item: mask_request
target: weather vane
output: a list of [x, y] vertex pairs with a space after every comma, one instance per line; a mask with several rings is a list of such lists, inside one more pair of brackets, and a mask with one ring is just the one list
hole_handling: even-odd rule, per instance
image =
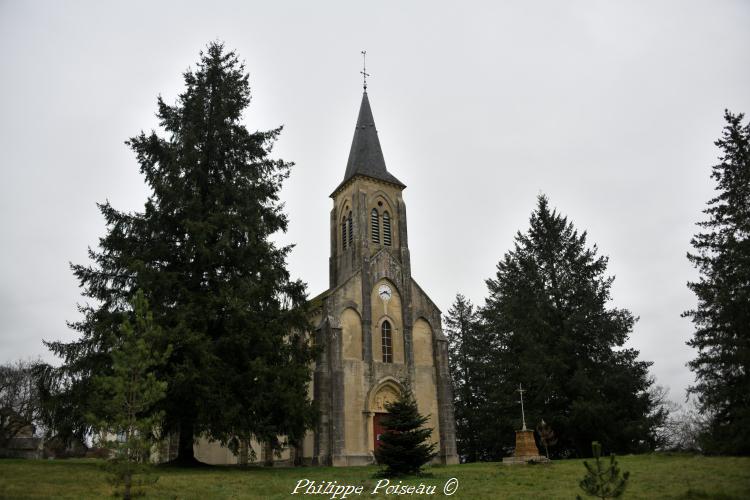
[[524, 408], [523, 403], [523, 393], [527, 391], [522, 389], [522, 386], [519, 382], [519, 389], [516, 391], [520, 393], [520, 399], [522, 414], [522, 429], [523, 431], [527, 430], [525, 420]]
[[367, 86], [366, 78], [371, 75], [369, 75], [366, 71], [366, 51], [364, 50], [360, 52], [363, 56], [363, 70], [360, 72], [363, 76], [363, 87], [366, 92]]

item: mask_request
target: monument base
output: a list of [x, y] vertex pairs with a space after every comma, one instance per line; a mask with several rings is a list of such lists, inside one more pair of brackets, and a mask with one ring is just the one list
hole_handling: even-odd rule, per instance
[[536, 446], [534, 435], [534, 431], [526, 429], [516, 430], [516, 445], [514, 455], [510, 457], [503, 458], [503, 464], [507, 465], [520, 464], [524, 464], [529, 462], [544, 463], [550, 462], [548, 458], [541, 456]]

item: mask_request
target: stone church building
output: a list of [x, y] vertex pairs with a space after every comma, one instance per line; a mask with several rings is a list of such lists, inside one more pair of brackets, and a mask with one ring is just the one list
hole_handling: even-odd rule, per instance
[[317, 298], [316, 337], [325, 346], [324, 353], [315, 366], [313, 396], [320, 406], [322, 419], [313, 437], [312, 462], [351, 465], [372, 463], [385, 403], [395, 398], [401, 389], [400, 380], [406, 377], [410, 382], [421, 413], [430, 415], [428, 426], [433, 428], [433, 439], [438, 445], [440, 462], [457, 462], [450, 378], [447, 353], [447, 342], [441, 330], [441, 312], [412, 277], [408, 244], [406, 208], [402, 195], [405, 185], [387, 171], [366, 90], [363, 96], [344, 178], [331, 195], [333, 206], [330, 215], [331, 238], [329, 269], [330, 289]]
[[[312, 300], [315, 342], [323, 346], [323, 352], [315, 364], [311, 395], [318, 403], [321, 413], [319, 425], [307, 435], [301, 449], [287, 450], [274, 460], [287, 462], [299, 457], [303, 463], [339, 466], [373, 464], [386, 403], [395, 399], [402, 389], [400, 380], [409, 379], [421, 414], [430, 416], [427, 425], [433, 429], [432, 439], [437, 445], [437, 463], [457, 463], [454, 419], [446, 340], [441, 329], [441, 312], [412, 277], [408, 244], [406, 208], [402, 195], [405, 185], [387, 170], [365, 88], [343, 181], [332, 192], [333, 207], [330, 213], [330, 232], [329, 289]], [[195, 447], [197, 459], [211, 463], [236, 463], [238, 459], [217, 443], [200, 440]], [[263, 447], [252, 443], [258, 458], [265, 460]]]

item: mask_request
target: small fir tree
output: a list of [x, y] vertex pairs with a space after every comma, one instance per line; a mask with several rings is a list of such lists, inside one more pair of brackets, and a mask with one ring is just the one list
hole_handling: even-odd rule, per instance
[[[621, 473], [614, 454], [610, 455], [609, 465], [605, 465], [601, 457], [601, 446], [599, 442], [594, 441], [592, 444], [592, 450], [595, 461], [591, 466], [587, 461], [583, 461], [588, 473], [579, 484], [582, 490], [589, 496], [597, 497], [602, 499], [619, 497], [624, 493], [629, 477], [629, 472]], [[582, 497], [577, 496], [578, 500]]]
[[384, 405], [390, 414], [382, 421], [386, 430], [380, 439], [380, 446], [374, 451], [378, 463], [386, 466], [381, 475], [390, 477], [407, 474], [419, 474], [422, 466], [431, 460], [435, 455], [435, 444], [426, 442], [432, 434], [432, 429], [423, 427], [430, 417], [419, 414], [417, 404], [408, 382], [402, 380], [403, 390], [398, 400]]
[[[165, 397], [167, 383], [157, 378], [155, 370], [164, 365], [171, 351], [171, 346], [161, 353], [155, 347], [155, 340], [161, 334], [155, 325], [143, 292], [139, 290], [132, 301], [134, 324], [126, 319], [121, 328], [121, 333], [111, 353], [112, 374], [94, 378], [102, 419], [96, 426], [104, 432], [103, 444], [112, 450], [112, 456], [105, 467], [113, 476], [112, 482], [117, 487], [122, 486], [123, 498], [130, 499], [134, 488], [146, 484], [147, 479], [135, 480], [133, 476], [147, 472], [150, 449], [154, 443], [154, 431], [161, 423], [164, 412], [155, 410], [155, 405]], [[156, 477], [150, 476], [149, 481], [155, 481]]]

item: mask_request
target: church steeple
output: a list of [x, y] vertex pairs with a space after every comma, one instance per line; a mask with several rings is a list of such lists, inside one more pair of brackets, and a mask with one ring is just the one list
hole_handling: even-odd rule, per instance
[[416, 396], [420, 413], [430, 415], [429, 427], [435, 430], [431, 441], [439, 445], [441, 462], [457, 463], [447, 340], [441, 332], [441, 311], [412, 278], [405, 203], [403, 197], [405, 185], [387, 171], [366, 89], [363, 94], [344, 179], [331, 196], [330, 231], [329, 289], [311, 302], [316, 312], [310, 323], [315, 326], [315, 343], [321, 347], [313, 381], [313, 393], [321, 413], [314, 435], [312, 463], [347, 466], [370, 463], [377, 447], [385, 401], [391, 400], [403, 389], [397, 380], [407, 378]]
[[403, 188], [404, 184], [387, 171], [384, 158], [378, 137], [366, 89], [363, 95], [361, 105], [348, 160], [344, 179], [334, 192], [340, 188], [355, 176], [359, 175], [391, 183]]

